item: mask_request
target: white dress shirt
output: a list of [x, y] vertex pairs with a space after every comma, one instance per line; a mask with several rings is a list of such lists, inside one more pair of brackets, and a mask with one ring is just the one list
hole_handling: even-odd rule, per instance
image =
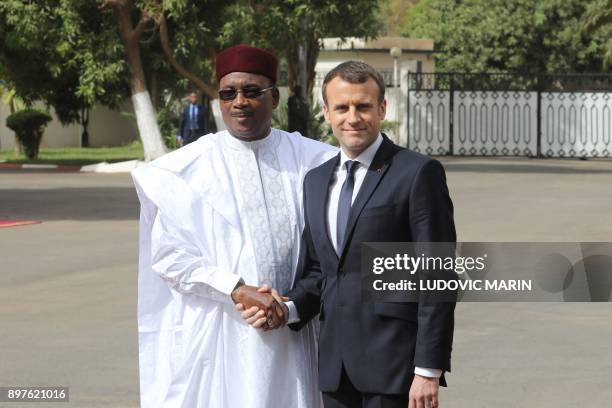
[[347, 156], [343, 149], [341, 151], [340, 162], [333, 174], [329, 189], [329, 198], [327, 204], [327, 222], [329, 237], [334, 248], [338, 252], [337, 243], [337, 216], [339, 200], [342, 187], [347, 177], [347, 172], [345, 163], [350, 160], [358, 162], [357, 167], [354, 173], [354, 186], [351, 204], [353, 203], [362, 185], [368, 170], [383, 140], [382, 136], [379, 134], [376, 140], [367, 148], [354, 159]]
[[[330, 183], [329, 192], [329, 198], [327, 204], [327, 222], [329, 237], [334, 248], [338, 252], [337, 243], [337, 216], [339, 200], [342, 187], [347, 177], [347, 172], [345, 163], [350, 160], [358, 162], [354, 175], [354, 185], [352, 199], [351, 203], [353, 203], [358, 194], [366, 175], [375, 155], [383, 141], [382, 135], [380, 133], [375, 141], [355, 158], [351, 159], [342, 149], [340, 155], [340, 161], [339, 165], [335, 170]], [[438, 369], [415, 367], [414, 373], [418, 375], [426, 377], [438, 378], [442, 375], [442, 370]], [[285, 302], [289, 310], [288, 323], [294, 323], [300, 320], [296, 307], [292, 301]]]
[[191, 104], [190, 107], [190, 118], [189, 123], [191, 131], [192, 130], [194, 130], [198, 128], [198, 123], [197, 118], [198, 112], [198, 108], [196, 104]]

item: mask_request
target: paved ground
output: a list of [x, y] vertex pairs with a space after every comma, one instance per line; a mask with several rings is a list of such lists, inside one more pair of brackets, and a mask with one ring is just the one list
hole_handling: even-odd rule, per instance
[[32, 172], [26, 171], [12, 172], [1, 171], [0, 176], [0, 218], [13, 218], [42, 220], [43, 224], [0, 229], [0, 385], [69, 385], [71, 392], [71, 404], [30, 404], [34, 407], [50, 406], [93, 407], [138, 407], [138, 387], [136, 310], [138, 202], [129, 175], [105, 175], [78, 173]]
[[[138, 405], [137, 343], [136, 324], [137, 201], [129, 176], [4, 170], [0, 172], [0, 218], [39, 219], [43, 224], [0, 229], [0, 385], [70, 385], [71, 404], [29, 404], [34, 407], [130, 407]], [[465, 303], [458, 305], [452, 373], [448, 377], [450, 387], [441, 392], [442, 407], [608, 407], [612, 396], [612, 323], [611, 304], [571, 304]], [[443, 160], [447, 169], [449, 185], [455, 206], [460, 241], [610, 241], [612, 237], [612, 161], [581, 161], [453, 158]]]

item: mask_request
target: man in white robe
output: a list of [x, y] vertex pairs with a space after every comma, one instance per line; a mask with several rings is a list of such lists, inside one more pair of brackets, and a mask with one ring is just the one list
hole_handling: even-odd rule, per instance
[[277, 61], [271, 54], [257, 48], [241, 45], [226, 50], [217, 57], [216, 72], [220, 87], [220, 108], [228, 130], [212, 134], [136, 169], [133, 176], [141, 204], [138, 320], [139, 328], [141, 403], [143, 407], [242, 408], [304, 408], [319, 407], [321, 401], [317, 383], [316, 342], [314, 325], [296, 333], [285, 327], [270, 331], [259, 331], [249, 326], [235, 309], [234, 300], [248, 306], [250, 302], [267, 301], [270, 319], [279, 306], [269, 294], [256, 292], [258, 287], [266, 284], [286, 292], [291, 287], [298, 258], [300, 237], [303, 226], [302, 183], [307, 172], [335, 155], [338, 150], [327, 145], [271, 128], [271, 115], [280, 98], [276, 89]]

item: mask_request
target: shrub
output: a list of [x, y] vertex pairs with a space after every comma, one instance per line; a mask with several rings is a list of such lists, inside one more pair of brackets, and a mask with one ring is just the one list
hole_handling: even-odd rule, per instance
[[6, 126], [15, 131], [28, 159], [35, 159], [38, 155], [40, 145], [45, 127], [52, 118], [47, 112], [41, 110], [31, 109], [24, 109], [8, 116], [6, 120]]
[[179, 120], [177, 116], [173, 111], [170, 106], [160, 108], [157, 112], [156, 115], [157, 122], [165, 145], [171, 149], [176, 149], [181, 146], [179, 146], [177, 141], [176, 136], [178, 132], [178, 124]]

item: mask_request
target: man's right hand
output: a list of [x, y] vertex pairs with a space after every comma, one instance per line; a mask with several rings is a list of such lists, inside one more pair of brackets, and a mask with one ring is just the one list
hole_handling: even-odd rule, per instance
[[231, 293], [231, 297], [235, 304], [241, 305], [242, 310], [253, 310], [257, 309], [256, 313], [252, 314], [257, 317], [253, 322], [257, 322], [257, 326], [251, 324], [256, 327], [260, 327], [265, 329], [270, 328], [276, 328], [284, 325], [286, 319], [285, 306], [280, 304], [269, 290], [266, 291], [256, 287], [243, 284], [239, 284]]
[[415, 374], [409, 391], [409, 403], [408, 408], [439, 408], [438, 394], [439, 388], [439, 379], [437, 378], [425, 377]]

